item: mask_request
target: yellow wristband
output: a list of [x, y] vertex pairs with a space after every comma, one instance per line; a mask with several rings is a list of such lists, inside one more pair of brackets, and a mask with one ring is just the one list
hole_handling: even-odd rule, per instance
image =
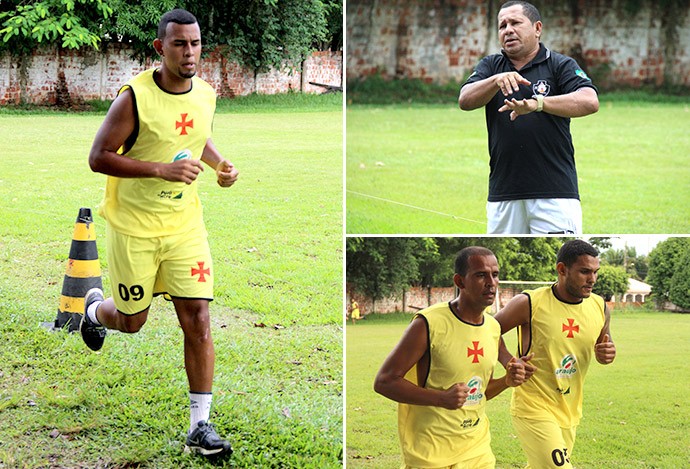
[[539, 94], [535, 94], [537, 95], [533, 95], [533, 98], [537, 100], [537, 107], [536, 112], [542, 112], [543, 108], [544, 100], [544, 96]]

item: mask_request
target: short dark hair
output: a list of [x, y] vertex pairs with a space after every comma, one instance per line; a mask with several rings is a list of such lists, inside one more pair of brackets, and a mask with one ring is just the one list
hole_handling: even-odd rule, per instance
[[541, 21], [541, 16], [538, 10], [535, 6], [528, 2], [524, 1], [508, 1], [502, 5], [499, 11], [503, 9], [517, 5], [521, 5], [523, 9], [523, 13], [531, 22], [533, 24], [538, 21]]
[[593, 257], [598, 257], [599, 253], [597, 249], [587, 242], [579, 239], [578, 239], [568, 241], [562, 245], [557, 255], [557, 263], [564, 263], [567, 268], [571, 267], [581, 255], [589, 255]]
[[455, 273], [460, 275], [465, 276], [469, 267], [469, 258], [474, 255], [487, 256], [495, 256], [493, 252], [486, 248], [478, 246], [470, 246], [464, 248], [458, 252], [455, 261]]
[[181, 9], [174, 9], [169, 11], [162, 16], [159, 22], [157, 35], [158, 39], [163, 40], [166, 34], [167, 25], [172, 22], [178, 24], [194, 24], [198, 22], [195, 16], [187, 10]]

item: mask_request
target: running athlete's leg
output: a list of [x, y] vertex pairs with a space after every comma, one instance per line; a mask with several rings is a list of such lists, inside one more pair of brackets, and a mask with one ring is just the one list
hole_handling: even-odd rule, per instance
[[102, 302], [97, 308], [96, 315], [99, 323], [107, 328], [127, 333], [137, 333], [145, 323], [147, 319], [149, 308], [139, 313], [132, 315], [124, 314], [118, 311], [115, 305], [114, 299], [111, 297]]
[[178, 318], [184, 334], [184, 352], [185, 366], [191, 392], [204, 393], [211, 393], [214, 372], [215, 354], [210, 328], [209, 305], [209, 300], [188, 299], [172, 298], [174, 303]]

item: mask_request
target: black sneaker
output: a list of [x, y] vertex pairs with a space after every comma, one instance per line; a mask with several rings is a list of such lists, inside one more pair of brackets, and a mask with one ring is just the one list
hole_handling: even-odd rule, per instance
[[80, 332], [85, 343], [91, 350], [96, 351], [100, 350], [103, 345], [107, 331], [105, 327], [94, 323], [88, 318], [87, 311], [89, 306], [95, 302], [104, 300], [104, 296], [102, 290], [98, 288], [92, 288], [86, 293], [84, 303], [84, 313], [80, 325]]
[[229, 442], [220, 438], [211, 424], [205, 421], [200, 421], [194, 431], [187, 435], [186, 444], [186, 451], [192, 451], [207, 456], [215, 456], [228, 455], [232, 454], [232, 449]]

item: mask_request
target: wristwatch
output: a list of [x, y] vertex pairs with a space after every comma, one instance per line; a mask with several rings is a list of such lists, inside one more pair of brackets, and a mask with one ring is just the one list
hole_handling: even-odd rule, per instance
[[536, 112], [542, 112], [543, 108], [544, 100], [544, 96], [540, 94], [536, 94], [532, 96], [537, 102], [537, 107]]

